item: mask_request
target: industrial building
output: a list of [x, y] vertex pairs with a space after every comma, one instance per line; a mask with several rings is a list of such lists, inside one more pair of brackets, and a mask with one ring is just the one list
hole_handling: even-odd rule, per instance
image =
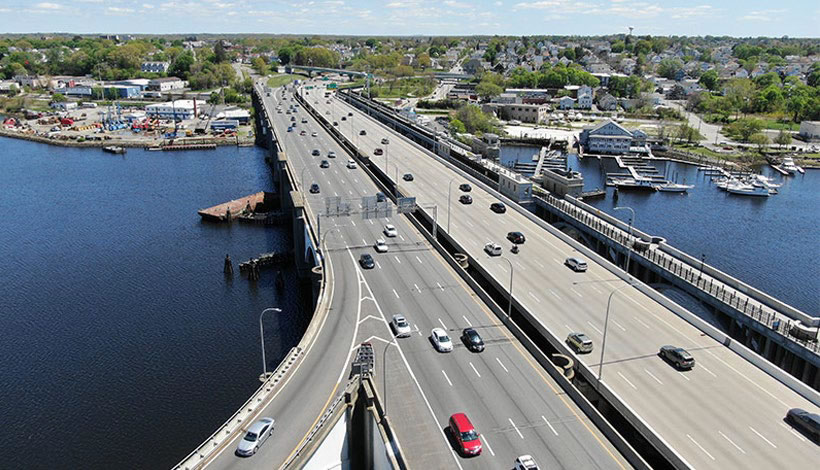
[[155, 91], [164, 92], [181, 89], [187, 87], [187, 82], [184, 81], [176, 77], [164, 77], [150, 80], [148, 84], [148, 89]]
[[148, 62], [143, 62], [141, 65], [141, 71], [148, 73], [166, 73], [170, 65], [170, 62], [158, 61], [150, 61]]
[[539, 123], [545, 121], [549, 110], [549, 106], [538, 104], [509, 104], [500, 106], [500, 113], [508, 120], [516, 120], [529, 123]]
[[204, 101], [190, 100], [177, 100], [173, 101], [148, 105], [145, 108], [146, 116], [164, 119], [175, 119], [179, 120], [192, 119], [197, 116], [206, 104]]

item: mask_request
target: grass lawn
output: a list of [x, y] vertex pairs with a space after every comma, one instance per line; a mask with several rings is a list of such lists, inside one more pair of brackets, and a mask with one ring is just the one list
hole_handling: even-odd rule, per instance
[[672, 143], [673, 148], [682, 150], [687, 152], [694, 153], [707, 157], [720, 159], [724, 159], [731, 158], [732, 153], [720, 153], [716, 152], [704, 147], [694, 145], [690, 145], [685, 143]]
[[777, 130], [781, 130], [798, 131], [800, 126], [798, 123], [788, 122], [781, 122], [776, 119], [764, 117], [758, 117], [763, 123], [765, 129]]
[[421, 79], [409, 78], [395, 80], [376, 86], [372, 87], [372, 93], [380, 98], [399, 98], [416, 97], [420, 98], [428, 95], [432, 93], [435, 86], [434, 82]]
[[290, 74], [283, 74], [279, 75], [275, 75], [268, 80], [267, 85], [272, 88], [275, 88], [286, 85], [297, 79], [303, 79], [304, 77], [300, 75]]

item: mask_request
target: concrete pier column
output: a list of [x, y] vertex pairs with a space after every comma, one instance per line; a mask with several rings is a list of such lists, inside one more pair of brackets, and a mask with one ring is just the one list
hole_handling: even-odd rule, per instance
[[232, 276], [234, 271], [233, 270], [232, 262], [230, 257], [227, 253], [224, 262], [223, 272], [228, 276]]

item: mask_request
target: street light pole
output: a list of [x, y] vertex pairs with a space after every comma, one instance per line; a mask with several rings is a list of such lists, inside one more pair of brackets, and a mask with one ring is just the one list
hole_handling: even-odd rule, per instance
[[629, 276], [629, 269], [631, 256], [632, 246], [633, 231], [632, 229], [635, 217], [635, 212], [633, 208], [627, 206], [619, 207], [614, 207], [614, 210], [628, 210], [631, 212], [631, 216], [629, 224], [629, 243], [627, 247], [628, 255], [625, 270], [627, 275]]
[[625, 288], [630, 287], [634, 284], [630, 283], [620, 287], [613, 290], [608, 297], [603, 334], [600, 359], [599, 365], [598, 378], [597, 383], [600, 384], [602, 375], [602, 371], [604, 358], [604, 354], [605, 350], [609, 315], [610, 311], [611, 301], [615, 293]]
[[450, 233], [450, 219], [451, 199], [451, 188], [452, 182], [456, 180], [459, 177], [453, 177], [448, 184], [448, 188], [447, 209], [447, 232]]
[[387, 388], [386, 373], [387, 369], [386, 364], [386, 355], [388, 350], [392, 345], [396, 345], [397, 341], [394, 336], [393, 341], [389, 342], [386, 346], [383, 352], [383, 358], [382, 362], [383, 366], [383, 387], [384, 399], [383, 397], [384, 405], [384, 409], [383, 418], [387, 417], [388, 413], [388, 397]]
[[260, 334], [260, 339], [262, 352], [263, 370], [263, 374], [260, 378], [261, 382], [267, 379], [266, 359], [265, 352], [265, 346], [264, 333], [263, 322], [262, 322], [264, 314], [269, 311], [273, 311], [277, 313], [281, 313], [283, 311], [279, 308], [274, 308], [267, 308], [262, 311], [259, 318]]
[[701, 257], [700, 273], [699, 274], [698, 281], [699, 283], [702, 277], [704, 266], [706, 256], [704, 252]]

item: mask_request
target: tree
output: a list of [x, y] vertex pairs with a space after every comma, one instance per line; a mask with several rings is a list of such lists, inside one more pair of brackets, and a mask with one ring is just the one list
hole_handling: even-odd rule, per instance
[[785, 130], [781, 130], [773, 141], [781, 147], [791, 144], [792, 137], [790, 133]]
[[763, 123], [759, 119], [743, 118], [725, 126], [724, 125], [723, 132], [732, 137], [740, 140], [746, 142], [750, 141], [751, 136], [760, 132], [763, 127]]
[[693, 127], [686, 123], [682, 123], [678, 128], [676, 137], [680, 140], [684, 140], [691, 144], [691, 143], [703, 140], [704, 137]]
[[752, 110], [752, 105], [755, 92], [755, 87], [752, 81], [747, 79], [734, 79], [727, 82], [725, 89], [725, 95], [733, 110], [746, 114]]
[[214, 47], [214, 62], [218, 64], [218, 63], [222, 63], [227, 61], [227, 52], [224, 45], [222, 40], [218, 40]]
[[59, 103], [67, 101], [67, 98], [62, 94], [58, 93], [54, 93], [52, 97], [52, 101], [56, 103]]
[[493, 98], [499, 95], [504, 91], [503, 88], [496, 84], [489, 81], [482, 80], [476, 87], [476, 92], [482, 97], [488, 100]]
[[491, 116], [483, 112], [479, 106], [471, 104], [460, 107], [456, 113], [456, 118], [463, 123], [467, 132], [473, 133], [480, 132], [480, 133], [491, 132], [495, 130], [495, 123]]
[[431, 65], [431, 59], [429, 54], [427, 53], [422, 53], [416, 56], [416, 63], [418, 64], [419, 68], [424, 69], [429, 68]]
[[670, 58], [666, 58], [659, 63], [657, 71], [659, 75], [668, 79], [675, 79], [677, 74], [683, 67], [683, 63], [678, 59]]
[[718, 81], [719, 77], [718, 72], [714, 69], [710, 69], [703, 73], [700, 78], [698, 83], [707, 89], [713, 91], [717, 89]]
[[466, 133], [466, 128], [463, 122], [456, 118], [455, 118], [450, 121], [450, 127], [454, 132], [459, 133]]
[[253, 59], [252, 64], [253, 67], [259, 75], [265, 75], [269, 73], [270, 69], [265, 61], [262, 57], [257, 57]]
[[178, 77], [184, 80], [188, 78], [191, 67], [194, 63], [193, 55], [189, 51], [185, 51], [178, 56], [176, 58], [170, 66], [168, 70], [168, 75]]
[[758, 146], [758, 150], [761, 154], [765, 150], [766, 146], [771, 142], [768, 137], [762, 133], [757, 132], [749, 137], [749, 142], [754, 144]]

